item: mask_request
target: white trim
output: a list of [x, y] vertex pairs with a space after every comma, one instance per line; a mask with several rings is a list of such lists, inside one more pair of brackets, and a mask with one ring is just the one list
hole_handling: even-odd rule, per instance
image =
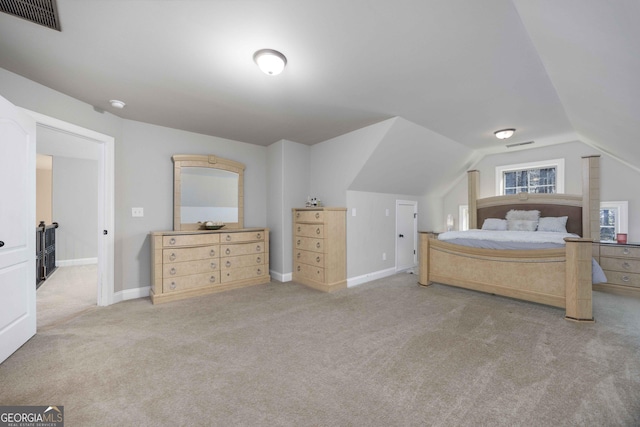
[[121, 291], [117, 292], [113, 294], [113, 299], [112, 303], [116, 303], [128, 300], [136, 299], [141, 298], [147, 298], [149, 297], [151, 286], [145, 286], [143, 287], [128, 289]]
[[378, 271], [355, 277], [347, 279], [347, 287], [351, 288], [359, 285], [365, 283], [375, 280], [380, 279], [391, 276], [396, 274], [395, 266], [387, 269]]
[[85, 265], [90, 265], [97, 264], [98, 262], [98, 258], [96, 257], [94, 258], [73, 259], [69, 260], [56, 260], [56, 267], [78, 266]]
[[[413, 268], [417, 266], [417, 249], [418, 235], [417, 224], [418, 202], [410, 200], [396, 200], [396, 218], [395, 241], [395, 272], [405, 271], [409, 269]], [[414, 251], [413, 258], [413, 266], [400, 269], [398, 267], [398, 241], [399, 237], [398, 226], [398, 207], [401, 205], [408, 205], [413, 206], [414, 219], [413, 222], [413, 241], [414, 245], [413, 250]]]
[[276, 272], [272, 270], [270, 270], [270, 274], [272, 279], [280, 282], [288, 282], [292, 281], [292, 273], [288, 273], [284, 274]]
[[[92, 143], [99, 143], [101, 148], [100, 157], [98, 161], [99, 167], [98, 204], [98, 228], [99, 238], [102, 244], [98, 244], [98, 283], [97, 306], [107, 306], [114, 303], [114, 262], [115, 258], [114, 249], [115, 219], [114, 196], [114, 172], [115, 138], [108, 135], [103, 134], [51, 117], [19, 107], [23, 111], [35, 119], [36, 124], [53, 130], [70, 134], [83, 138]], [[103, 237], [103, 230], [107, 230], [108, 234]]]
[[556, 159], [509, 165], [496, 166], [495, 171], [496, 195], [504, 195], [504, 190], [503, 173], [509, 171], [513, 171], [529, 169], [533, 169], [551, 167], [556, 167], [556, 193], [562, 194], [565, 190], [565, 161], [563, 157], [559, 159]]
[[468, 213], [469, 213], [468, 205], [464, 204], [466, 205], [459, 205], [459, 209], [458, 230], [460, 231], [464, 231], [469, 229], [469, 217]]
[[616, 221], [615, 230], [616, 233], [628, 233], [628, 201], [600, 201], [600, 211], [604, 208], [617, 208], [619, 216], [618, 221]]

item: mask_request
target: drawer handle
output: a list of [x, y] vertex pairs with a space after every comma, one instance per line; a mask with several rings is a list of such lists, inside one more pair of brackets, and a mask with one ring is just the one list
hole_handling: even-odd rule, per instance
[[176, 273], [176, 269], [175, 268], [171, 268], [170, 270], [170, 274], [173, 275], [177, 274]]
[[215, 269], [217, 268], [217, 264], [214, 262], [213, 262], [210, 264], [211, 268], [212, 269], [216, 270]]
[[321, 243], [319, 242], [318, 243], [317, 241], [316, 246], [318, 249], [321, 247]]
[[317, 274], [320, 275], [321, 273], [321, 271], [319, 270], [317, 270]]
[[227, 268], [231, 267], [231, 263], [230, 261], [226, 261], [225, 265]]
[[301, 268], [300, 266], [297, 266], [297, 271], [300, 272]]
[[630, 269], [631, 265], [628, 262], [624, 262], [622, 265], [622, 267], [626, 269]]
[[300, 212], [297, 212], [296, 214], [296, 218], [299, 218], [300, 216]]
[[297, 254], [297, 255], [298, 260], [301, 256], [301, 254], [299, 251]]
[[261, 264], [261, 257], [257, 257], [256, 260], [257, 264]]
[[226, 241], [231, 241], [231, 236], [229, 235], [226, 236]]
[[262, 271], [259, 267], [257, 270], [257, 275], [261, 275], [262, 273]]
[[623, 254], [627, 255], [631, 253], [630, 252], [629, 248], [624, 248], [623, 250]]
[[297, 240], [297, 245], [298, 247], [301, 243], [301, 241], [299, 240]]
[[210, 278], [210, 282], [213, 283], [217, 282], [216, 281], [216, 277], [215, 276], [211, 276]]
[[260, 245], [256, 245], [256, 252], [260, 252], [261, 251], [261, 247]]
[[216, 250], [212, 249], [210, 251], [210, 256], [213, 257], [216, 255], [215, 251]]
[[321, 232], [320, 228], [317, 228], [316, 233], [317, 234], [319, 235]]
[[175, 238], [171, 238], [169, 242], [170, 245], [174, 245], [176, 244], [176, 240]]
[[301, 227], [299, 225], [297, 228], [298, 233], [299, 232], [301, 231]]
[[227, 256], [228, 255], [232, 252], [231, 251], [230, 248], [227, 248], [225, 252]]
[[315, 218], [318, 219], [319, 219], [320, 215], [320, 214], [318, 211], [315, 215]]
[[256, 239], [261, 239], [261, 233], [257, 233], [256, 237], [258, 238]]
[[627, 282], [631, 281], [630, 280], [629, 276], [626, 276], [626, 275], [622, 277], [622, 281]]
[[177, 286], [175, 282], [171, 282], [170, 287], [171, 290], [175, 290]]
[[318, 264], [321, 260], [319, 256], [316, 258], [316, 262], [318, 262]]
[[169, 255], [169, 260], [172, 261], [174, 261], [177, 257], [175, 253], [171, 253], [170, 257]]

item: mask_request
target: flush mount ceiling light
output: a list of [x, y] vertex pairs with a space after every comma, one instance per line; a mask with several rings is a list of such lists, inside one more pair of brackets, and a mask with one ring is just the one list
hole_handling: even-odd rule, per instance
[[118, 100], [111, 100], [109, 101], [112, 107], [120, 109], [124, 108], [126, 104], [122, 101]]
[[498, 139], [507, 139], [511, 137], [515, 133], [515, 129], [511, 128], [509, 129], [504, 129], [493, 132]]
[[282, 72], [287, 62], [286, 57], [281, 53], [275, 50], [269, 49], [262, 49], [255, 52], [253, 59], [259, 67], [265, 74], [272, 75], [277, 75]]

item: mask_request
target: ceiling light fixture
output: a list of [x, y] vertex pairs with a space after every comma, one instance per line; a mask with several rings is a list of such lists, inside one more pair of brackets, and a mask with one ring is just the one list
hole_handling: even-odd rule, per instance
[[253, 57], [254, 60], [259, 67], [265, 74], [272, 75], [278, 75], [284, 70], [287, 60], [283, 54], [275, 50], [269, 49], [263, 49], [256, 51]]
[[498, 139], [507, 139], [511, 137], [515, 133], [515, 129], [511, 128], [509, 129], [504, 129], [493, 132]]
[[111, 100], [109, 101], [112, 107], [120, 109], [124, 108], [126, 104], [125, 103], [125, 102], [118, 100]]

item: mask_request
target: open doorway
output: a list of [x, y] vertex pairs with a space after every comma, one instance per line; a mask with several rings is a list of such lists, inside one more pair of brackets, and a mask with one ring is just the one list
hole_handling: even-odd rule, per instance
[[96, 177], [96, 195], [97, 201], [91, 211], [95, 220], [92, 231], [87, 232], [94, 237], [96, 249], [95, 253], [94, 272], [84, 273], [95, 276], [96, 280], [95, 301], [98, 306], [106, 306], [114, 303], [114, 146], [115, 138], [28, 110], [23, 110], [35, 119], [37, 126], [36, 151], [43, 154], [46, 150], [53, 156], [54, 168], [56, 156], [60, 158], [74, 159], [93, 156], [94, 161], [93, 166]]

